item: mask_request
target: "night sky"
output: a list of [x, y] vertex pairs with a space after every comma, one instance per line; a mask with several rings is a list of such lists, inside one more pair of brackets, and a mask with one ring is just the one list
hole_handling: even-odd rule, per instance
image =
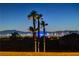
[[22, 4], [24, 3], [20, 4], [22, 3], [17, 4], [19, 3], [15, 4], [0, 4], [0, 31], [5, 30], [17, 30], [24, 31], [28, 31], [29, 26], [33, 25], [32, 24], [32, 21], [27, 18], [27, 16], [32, 10], [36, 10], [37, 12], [42, 14], [44, 19], [48, 24], [48, 26], [46, 28], [47, 31], [53, 31], [68, 30], [79, 30], [79, 4], [75, 3], [77, 4], [66, 4], [62, 3], [64, 4], [60, 4], [50, 3], [52, 4], [48, 3], [49, 4], [44, 3], [40, 3], [34, 4], [35, 3], [29, 4], [30, 3]]

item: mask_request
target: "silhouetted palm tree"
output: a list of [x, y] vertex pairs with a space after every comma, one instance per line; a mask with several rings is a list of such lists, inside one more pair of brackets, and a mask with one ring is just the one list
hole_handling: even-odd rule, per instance
[[40, 19], [42, 18], [42, 14], [38, 14], [37, 16], [38, 24], [38, 53], [39, 51], [39, 47], [40, 41], [39, 43], [40, 37]]
[[28, 16], [28, 19], [29, 17], [32, 21], [33, 19], [33, 28], [31, 27], [29, 28], [33, 30], [33, 38], [35, 41], [35, 52], [37, 52], [37, 46], [36, 33], [36, 23], [35, 25], [36, 20], [37, 12], [33, 10]]
[[45, 44], [46, 46], [45, 39], [45, 26], [49, 25], [46, 23], [45, 24], [45, 20], [44, 22], [43, 19], [41, 24], [43, 28], [44, 36], [44, 42], [43, 40], [44, 44], [44, 53], [46, 50]]

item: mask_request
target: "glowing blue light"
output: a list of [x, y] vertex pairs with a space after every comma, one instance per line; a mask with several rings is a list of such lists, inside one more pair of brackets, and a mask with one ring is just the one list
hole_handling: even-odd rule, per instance
[[[44, 33], [42, 32], [39, 33], [41, 38], [43, 35], [44, 37]], [[36, 34], [37, 38], [38, 37], [38, 33], [37, 31]]]
[[[39, 34], [40, 34], [40, 37], [44, 36], [44, 32], [42, 30]], [[46, 32], [45, 36], [49, 36], [51, 34], [47, 33]], [[37, 31], [36, 34], [37, 38], [38, 37], [38, 33]]]
[[46, 36], [49, 36], [49, 33], [46, 33]]

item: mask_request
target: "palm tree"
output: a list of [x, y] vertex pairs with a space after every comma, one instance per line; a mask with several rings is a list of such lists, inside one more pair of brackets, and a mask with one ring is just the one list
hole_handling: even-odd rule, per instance
[[44, 53], [46, 50], [46, 46], [45, 35], [45, 26], [49, 25], [46, 23], [45, 24], [45, 20], [44, 22], [43, 19], [41, 24], [43, 28], [44, 36], [44, 42], [43, 40], [44, 44]]
[[38, 14], [37, 16], [38, 24], [38, 53], [39, 51], [39, 47], [40, 41], [39, 43], [40, 37], [40, 20], [42, 16], [42, 14]]
[[36, 20], [37, 12], [33, 10], [28, 16], [28, 18], [32, 19], [33, 21], [33, 27], [34, 28], [30, 27], [33, 31], [33, 38], [35, 41], [34, 40], [35, 44], [35, 52], [37, 52], [37, 46], [36, 33], [36, 23], [35, 25]]

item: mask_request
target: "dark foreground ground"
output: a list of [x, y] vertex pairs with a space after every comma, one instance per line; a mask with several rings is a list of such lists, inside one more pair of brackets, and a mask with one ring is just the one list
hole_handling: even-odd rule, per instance
[[[50, 40], [51, 39], [46, 38], [46, 52], [79, 52], [79, 35], [77, 34], [70, 34], [72, 35], [68, 35], [58, 38], [60, 39]], [[20, 52], [34, 52], [34, 40], [31, 38], [23, 38], [25, 39], [21, 38], [10, 38], [5, 40], [1, 39], [0, 40], [0, 51], [8, 51], [11, 52], [9, 51]], [[43, 40], [41, 37], [40, 42], [40, 52], [43, 52]]]

